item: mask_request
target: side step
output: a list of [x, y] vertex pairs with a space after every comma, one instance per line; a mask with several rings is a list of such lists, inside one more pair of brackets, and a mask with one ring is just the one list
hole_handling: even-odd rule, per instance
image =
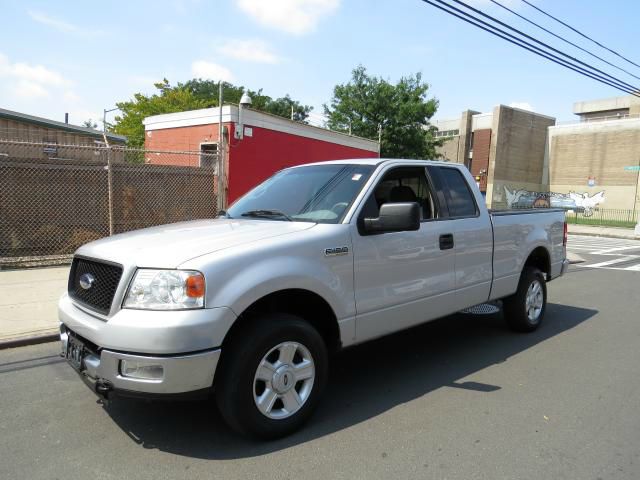
[[500, 309], [497, 305], [489, 303], [481, 304], [461, 310], [460, 313], [475, 315], [490, 315], [498, 313]]

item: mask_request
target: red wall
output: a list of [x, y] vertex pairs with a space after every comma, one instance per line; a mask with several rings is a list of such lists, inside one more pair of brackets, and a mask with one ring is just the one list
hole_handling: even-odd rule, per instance
[[229, 204], [280, 169], [291, 166], [321, 161], [354, 158], [365, 158], [378, 157], [378, 153], [328, 142], [257, 127], [250, 127], [254, 130], [252, 138], [245, 135], [244, 140], [236, 140], [232, 138], [229, 148], [229, 161], [228, 200]]
[[[319, 140], [252, 126], [253, 133], [251, 137], [245, 135], [243, 140], [233, 139], [234, 124], [225, 124], [230, 130], [229, 153], [227, 166], [228, 182], [228, 191], [227, 200], [229, 204], [280, 169], [291, 166], [320, 161], [354, 158], [365, 158], [378, 157], [378, 153]], [[154, 130], [145, 136], [145, 147], [152, 150], [199, 151], [201, 142], [215, 142], [218, 138], [218, 128], [217, 124], [195, 126]], [[172, 164], [190, 166], [198, 166], [198, 155], [150, 155], [150, 163]]]

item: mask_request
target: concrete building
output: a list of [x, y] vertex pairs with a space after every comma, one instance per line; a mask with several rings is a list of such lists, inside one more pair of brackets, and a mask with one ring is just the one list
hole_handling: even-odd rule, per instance
[[640, 97], [630, 96], [613, 97], [604, 99], [576, 102], [573, 107], [573, 113], [579, 116], [581, 122], [593, 121], [612, 120], [636, 117], [640, 117]]
[[509, 206], [506, 189], [546, 191], [548, 178], [545, 174], [545, 155], [547, 132], [548, 127], [555, 125], [555, 118], [515, 108], [499, 105], [494, 108], [492, 112], [484, 113], [468, 110], [462, 113], [461, 117], [450, 120], [439, 120], [432, 123], [437, 127], [436, 137], [445, 138], [443, 146], [438, 148], [438, 152], [444, 160], [465, 164], [476, 178], [489, 206], [493, 208], [504, 208]]
[[[285, 118], [246, 108], [243, 109], [243, 127], [239, 128], [239, 108], [234, 105], [227, 105], [222, 108], [222, 120], [225, 138], [225, 149], [224, 156], [227, 188], [226, 197], [229, 204], [280, 169], [301, 164], [327, 160], [374, 157], [380, 156], [378, 142], [295, 122]], [[219, 107], [205, 109], [152, 116], [144, 119], [145, 131], [145, 148], [155, 150], [218, 152], [219, 119], [220, 113]], [[199, 166], [197, 157], [157, 157], [150, 155], [146, 163], [167, 163], [194, 166]]]
[[580, 202], [585, 202], [593, 207], [600, 207], [608, 209], [640, 210], [639, 183], [640, 177], [640, 98], [629, 96], [578, 102], [574, 104], [573, 112], [581, 118], [578, 122], [549, 127], [548, 151], [549, 191], [561, 194], [569, 194]]

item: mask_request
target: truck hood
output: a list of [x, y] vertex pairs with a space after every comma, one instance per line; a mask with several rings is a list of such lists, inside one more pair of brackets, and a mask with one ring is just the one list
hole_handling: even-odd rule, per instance
[[135, 265], [140, 267], [175, 268], [186, 261], [196, 257], [228, 248], [305, 230], [316, 224], [308, 222], [294, 222], [250, 219], [212, 219], [183, 222], [138, 230], [101, 239], [82, 246], [75, 254], [106, 260], [127, 265]]

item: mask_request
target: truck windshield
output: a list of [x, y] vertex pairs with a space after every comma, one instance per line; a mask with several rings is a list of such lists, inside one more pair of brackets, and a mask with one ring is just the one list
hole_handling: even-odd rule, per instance
[[369, 177], [375, 167], [367, 165], [327, 164], [293, 168], [280, 171], [250, 191], [234, 203], [226, 212], [230, 218], [255, 218], [288, 221], [301, 221], [321, 223], [338, 223], [341, 219]]

